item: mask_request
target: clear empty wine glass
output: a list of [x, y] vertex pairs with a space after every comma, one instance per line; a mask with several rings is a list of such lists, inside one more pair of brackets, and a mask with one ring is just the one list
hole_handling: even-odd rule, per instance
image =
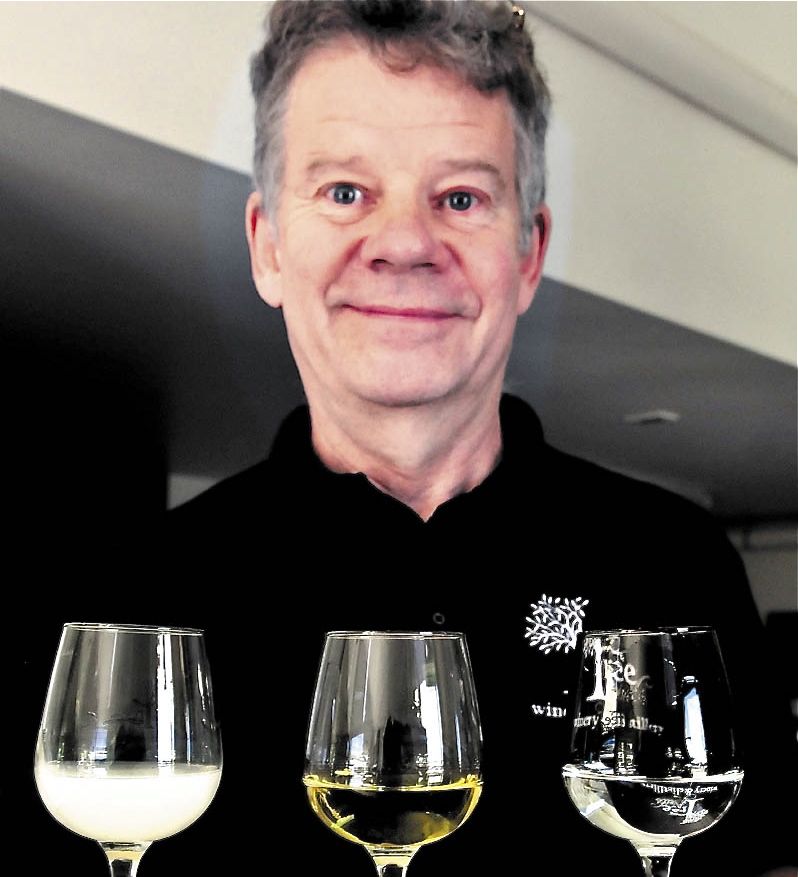
[[581, 814], [597, 827], [632, 844], [641, 857], [646, 876], [667, 877], [678, 845], [686, 838], [710, 828], [724, 815], [738, 794], [743, 778], [741, 759], [735, 745], [730, 692], [717, 638], [712, 628], [675, 628], [650, 631], [621, 630], [586, 633], [574, 713], [570, 761], [562, 769], [567, 792]]
[[217, 791], [222, 769], [221, 739], [215, 719], [210, 676], [202, 630], [109, 624], [66, 623], [55, 660], [36, 747], [34, 776], [41, 799], [54, 818], [76, 833], [99, 842], [108, 857], [112, 877], [134, 877], [141, 857], [153, 840], [163, 839], [186, 828], [204, 812]]
[[481, 726], [465, 637], [459, 633], [331, 632], [326, 637], [308, 731], [304, 780], [311, 806], [322, 822], [342, 837], [365, 846], [381, 875], [404, 875], [411, 858], [421, 846], [443, 838], [463, 824], [475, 807], [481, 791]]

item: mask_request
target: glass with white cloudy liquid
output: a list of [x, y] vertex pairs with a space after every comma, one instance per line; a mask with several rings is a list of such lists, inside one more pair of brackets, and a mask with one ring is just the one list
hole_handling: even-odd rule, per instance
[[212, 689], [203, 633], [198, 630], [130, 625], [71, 623], [64, 626], [51, 678], [36, 747], [34, 777], [45, 808], [66, 828], [98, 842], [106, 852], [113, 877], [134, 877], [141, 857], [153, 841], [166, 838], [188, 827], [207, 809], [219, 785], [222, 768], [221, 738], [215, 719]]

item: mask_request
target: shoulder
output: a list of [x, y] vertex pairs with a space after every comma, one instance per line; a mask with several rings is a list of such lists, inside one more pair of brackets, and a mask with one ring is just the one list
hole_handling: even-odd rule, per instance
[[636, 581], [641, 589], [656, 588], [680, 600], [690, 600], [696, 614], [720, 626], [724, 617], [730, 623], [745, 617], [755, 624], [758, 617], [741, 557], [729, 540], [724, 524], [711, 510], [673, 491], [547, 447], [545, 454], [560, 507], [561, 519], [579, 520], [574, 529], [591, 532], [588, 541], [599, 555], [619, 554], [629, 582]]
[[705, 533], [723, 531], [709, 509], [673, 490], [557, 449], [546, 441], [544, 429], [536, 413], [525, 400], [505, 393], [501, 405], [502, 430], [508, 467], [518, 490], [531, 494], [533, 498], [555, 514], [562, 513], [580, 525], [589, 518], [600, 531], [622, 526], [675, 527]]
[[710, 509], [668, 488], [566, 453], [547, 445], [543, 454], [548, 483], [558, 502], [572, 509], [574, 513], [589, 516], [596, 527], [606, 533], [628, 538], [633, 534], [638, 538], [644, 535], [666, 544], [676, 539], [686, 548], [685, 542], [726, 548], [727, 539], [724, 527]]
[[697, 522], [712, 522], [711, 513], [694, 501], [670, 489], [639, 477], [617, 471], [601, 464], [577, 457], [546, 444], [545, 453], [547, 469], [563, 491], [574, 491], [583, 501], [606, 508], [631, 509], [642, 506], [647, 512], [686, 517]]
[[501, 421], [507, 459], [514, 476], [519, 475], [524, 489], [531, 489], [551, 507], [569, 506], [574, 514], [601, 514], [605, 516], [652, 516], [686, 522], [695, 527], [717, 527], [710, 511], [672, 490], [558, 449], [547, 442], [544, 430], [536, 413], [525, 400], [505, 393], [501, 405]]

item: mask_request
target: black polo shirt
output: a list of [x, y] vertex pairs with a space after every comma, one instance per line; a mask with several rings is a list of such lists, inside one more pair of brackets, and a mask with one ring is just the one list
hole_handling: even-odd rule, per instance
[[[767, 694], [767, 654], [761, 627], [740, 560], [711, 515], [681, 497], [567, 455], [547, 446], [537, 416], [523, 401], [506, 395], [501, 404], [503, 451], [497, 467], [480, 486], [443, 504], [426, 523], [410, 508], [376, 489], [363, 474], [335, 474], [322, 465], [311, 445], [309, 411], [301, 407], [285, 420], [267, 460], [221, 483], [169, 515], [163, 548], [146, 617], [119, 619], [205, 628], [225, 754], [222, 785], [206, 815], [180, 835], [154, 844], [141, 863], [141, 877], [165, 877], [179, 867], [197, 875], [272, 870], [277, 849], [300, 871], [366, 875], [373, 867], [364, 851], [327, 830], [311, 812], [301, 781], [307, 723], [325, 631], [342, 629], [457, 630], [467, 634], [484, 733], [484, 793], [470, 820], [453, 835], [421, 849], [410, 866], [410, 875], [485, 874], [487, 860], [498, 873], [640, 875], [643, 871], [633, 847], [594, 828], [579, 815], [565, 793], [559, 770], [567, 758], [572, 705], [583, 629], [707, 625], [716, 626], [739, 708], [747, 772], [742, 794], [728, 815], [709, 831], [683, 842], [673, 866], [679, 877], [717, 874], [752, 875], [785, 861], [783, 827], [789, 818], [762, 751], [763, 744], [786, 757], [781, 719], [787, 712]], [[67, 831], [50, 819], [46, 836], [57, 848]], [[567, 607], [564, 625], [549, 623], [553, 602]]]

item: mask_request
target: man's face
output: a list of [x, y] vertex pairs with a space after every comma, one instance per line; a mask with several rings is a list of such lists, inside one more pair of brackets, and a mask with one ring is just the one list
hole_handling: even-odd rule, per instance
[[511, 106], [503, 92], [485, 96], [450, 73], [424, 65], [401, 75], [387, 70], [355, 42], [343, 41], [312, 54], [300, 69], [289, 92], [284, 123], [285, 174], [276, 217], [260, 216], [258, 195], [250, 199], [248, 224], [256, 286], [266, 302], [283, 308], [290, 344], [311, 403], [322, 394], [330, 404], [359, 400], [390, 406], [413, 406], [445, 399], [464, 400], [500, 389], [518, 315], [528, 307], [539, 279], [544, 247], [536, 230], [529, 253], [518, 255], [519, 213], [515, 188], [515, 150]]

